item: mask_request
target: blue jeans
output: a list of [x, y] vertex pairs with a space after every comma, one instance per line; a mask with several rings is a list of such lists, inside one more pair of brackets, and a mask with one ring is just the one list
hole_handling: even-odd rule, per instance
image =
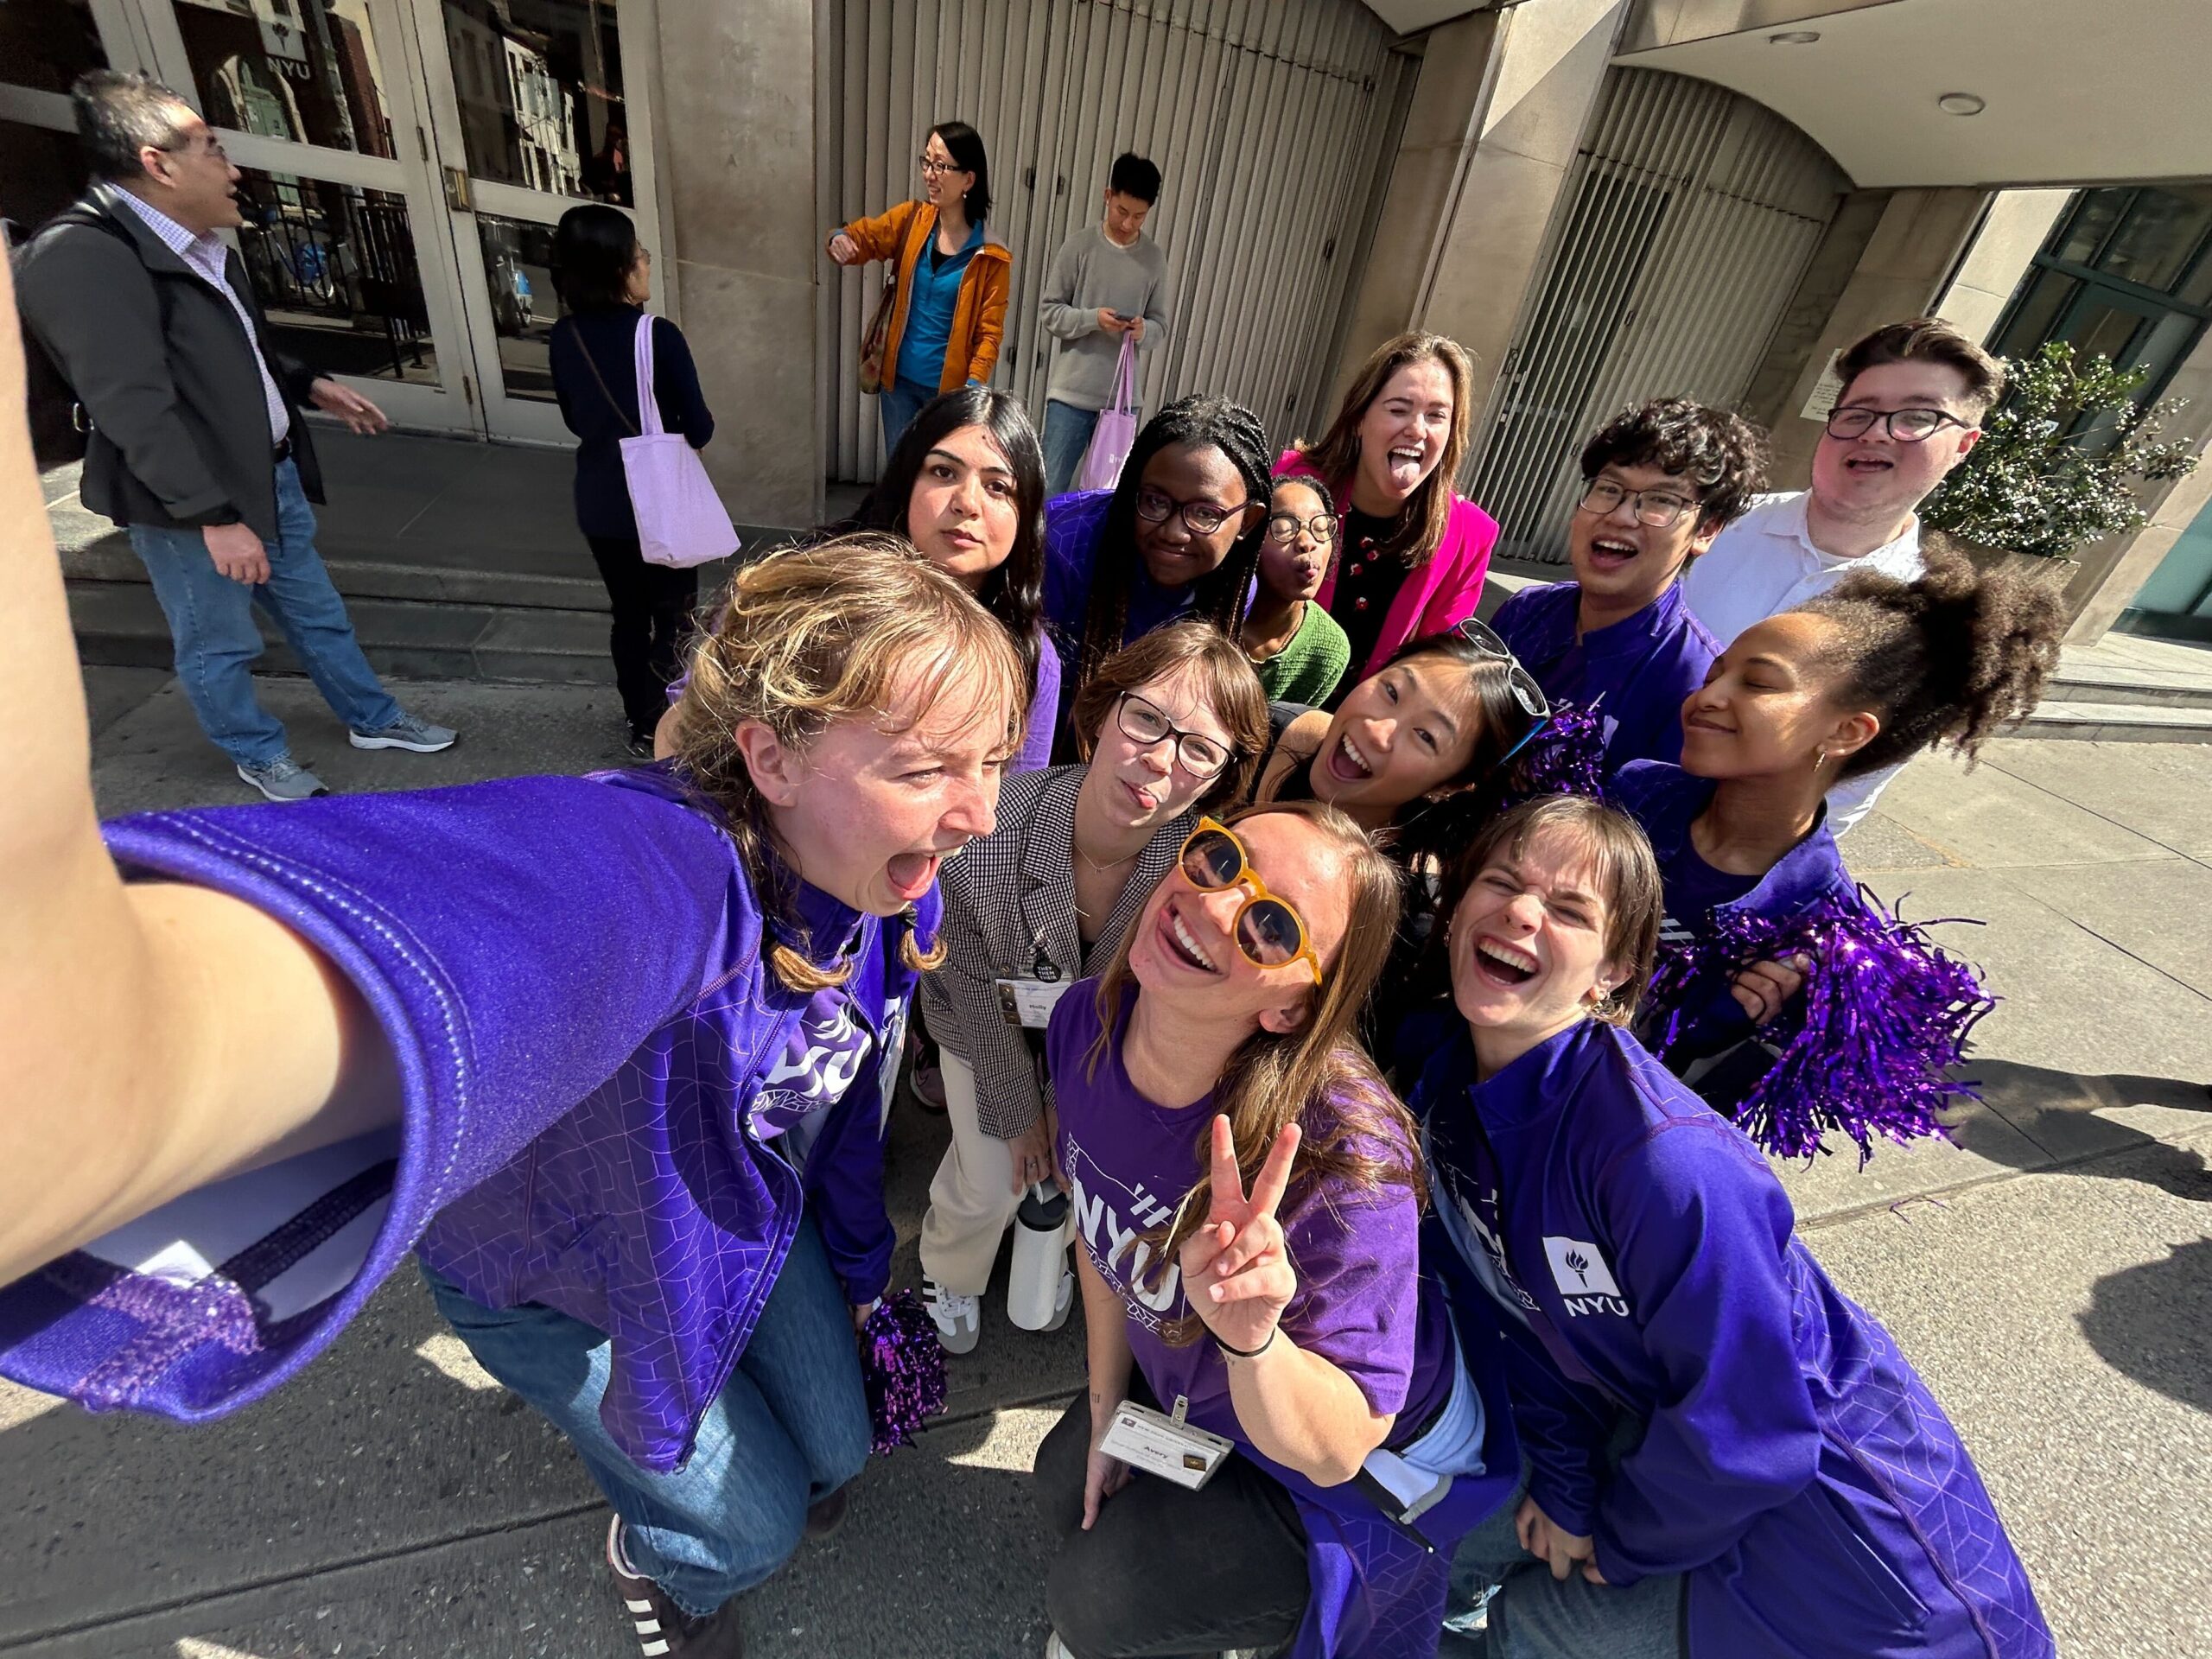
[[1047, 498], [1066, 493], [1074, 487], [1074, 478], [1090, 442], [1101, 410], [1080, 409], [1048, 397], [1041, 437], [1046, 474]]
[[1528, 1465], [1524, 1457], [1522, 1481], [1509, 1502], [1459, 1541], [1452, 1559], [1447, 1616], [1462, 1614], [1477, 1603], [1484, 1586], [1499, 1586], [1489, 1603], [1486, 1630], [1480, 1641], [1458, 1633], [1452, 1618], [1439, 1646], [1440, 1659], [1480, 1655], [1482, 1659], [1582, 1659], [1601, 1654], [1608, 1659], [1683, 1659], [1687, 1652], [1682, 1629], [1685, 1580], [1681, 1575], [1659, 1575], [1624, 1587], [1591, 1585], [1575, 1569], [1566, 1581], [1554, 1580], [1548, 1565], [1531, 1557], [1518, 1543], [1515, 1521], [1527, 1487]]
[[882, 427], [885, 461], [895, 449], [900, 436], [922, 408], [939, 395], [938, 390], [931, 385], [911, 385], [902, 378], [895, 385], [878, 393], [879, 411]]
[[666, 1475], [642, 1469], [618, 1447], [601, 1421], [600, 1404], [609, 1381], [609, 1338], [592, 1327], [537, 1303], [498, 1310], [482, 1306], [427, 1267], [423, 1271], [440, 1310], [486, 1371], [534, 1407], [568, 1438], [623, 1523], [623, 1541], [631, 1567], [656, 1581], [686, 1612], [702, 1617], [772, 1574], [799, 1546], [808, 1508], [859, 1474], [869, 1453], [871, 1427], [849, 1309], [812, 1221], [803, 1221], [736, 1369], [703, 1417], [690, 1460]]
[[267, 583], [249, 588], [217, 571], [200, 530], [130, 525], [128, 537], [144, 565], [172, 632], [176, 676], [207, 738], [238, 764], [261, 766], [289, 753], [284, 727], [257, 702], [251, 669], [264, 648], [252, 613], [257, 603], [267, 611], [334, 713], [355, 731], [376, 731], [397, 723], [403, 715], [361, 653], [348, 614], [315, 547], [316, 521], [291, 459], [277, 463], [275, 476], [280, 537], [265, 548], [270, 574]]

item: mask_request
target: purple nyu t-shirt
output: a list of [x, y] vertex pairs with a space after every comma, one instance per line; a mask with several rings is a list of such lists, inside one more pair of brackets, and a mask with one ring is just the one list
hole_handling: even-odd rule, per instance
[[[1047, 1055], [1058, 1105], [1060, 1158], [1069, 1177], [1077, 1239], [1095, 1268], [1124, 1300], [1135, 1363], [1163, 1407], [1186, 1396], [1190, 1421], [1247, 1445], [1235, 1417], [1224, 1358], [1210, 1340], [1171, 1346], [1161, 1330], [1190, 1313], [1176, 1263], [1160, 1264], [1147, 1236], [1165, 1230], [1182, 1197], [1206, 1177], [1212, 1095], [1180, 1109], [1161, 1108], [1134, 1088], [1122, 1060], [1119, 1039], [1135, 993], [1125, 993], [1113, 1038], [1093, 1073], [1089, 1055], [1099, 1032], [1095, 981], [1082, 981], [1058, 1001], [1047, 1033]], [[1400, 1414], [1396, 1441], [1433, 1413], [1450, 1382], [1439, 1343], [1417, 1356], [1419, 1210], [1413, 1191], [1399, 1185], [1366, 1192], [1326, 1183], [1294, 1190], [1280, 1216], [1300, 1288], [1280, 1323], [1286, 1337], [1346, 1372], [1376, 1412]], [[1300, 1122], [1308, 1136], [1334, 1125], [1338, 1104], [1325, 1099], [1309, 1106]]]

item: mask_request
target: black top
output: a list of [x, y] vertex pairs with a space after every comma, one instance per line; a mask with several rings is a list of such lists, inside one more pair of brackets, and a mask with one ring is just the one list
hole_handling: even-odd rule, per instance
[[[624, 307], [566, 316], [556, 323], [549, 343], [549, 359], [557, 401], [565, 423], [579, 438], [574, 499], [579, 527], [586, 536], [633, 538], [637, 532], [620, 457], [620, 439], [639, 433], [633, 359], [634, 337], [641, 307]], [[691, 353], [678, 327], [664, 318], [655, 318], [653, 327], [655, 402], [666, 431], [681, 433], [696, 450], [706, 446], [715, 425], [702, 395]]]
[[1396, 517], [1381, 518], [1353, 509], [1344, 515], [1340, 564], [1329, 611], [1347, 635], [1351, 646], [1350, 670], [1332, 701], [1332, 707], [1363, 677], [1378, 643], [1387, 613], [1408, 572], [1397, 555], [1382, 550], [1398, 527]]

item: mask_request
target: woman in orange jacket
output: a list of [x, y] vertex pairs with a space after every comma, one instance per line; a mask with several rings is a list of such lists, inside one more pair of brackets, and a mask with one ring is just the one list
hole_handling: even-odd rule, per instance
[[991, 203], [987, 157], [981, 137], [966, 123], [948, 120], [931, 128], [920, 157], [923, 199], [906, 200], [880, 216], [856, 219], [830, 235], [826, 251], [838, 264], [853, 265], [880, 259], [894, 260], [896, 290], [885, 345], [879, 404], [887, 455], [921, 406], [942, 391], [987, 382], [1000, 353], [1010, 281], [1010, 254], [1004, 245], [986, 237], [985, 224]]

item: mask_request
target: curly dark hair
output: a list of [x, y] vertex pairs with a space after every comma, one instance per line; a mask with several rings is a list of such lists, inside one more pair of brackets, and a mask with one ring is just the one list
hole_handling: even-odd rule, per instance
[[1265, 505], [1270, 495], [1269, 452], [1264, 425], [1253, 411], [1229, 399], [1192, 395], [1167, 404], [1139, 430], [1100, 527], [1090, 588], [1072, 687], [1078, 691], [1104, 659], [1122, 647], [1127, 626], [1128, 587], [1139, 557], [1135, 549], [1135, 501], [1145, 467], [1155, 454], [1174, 446], [1218, 449], [1239, 473], [1249, 501], [1261, 506], [1219, 567], [1193, 584], [1195, 605], [1190, 615], [1211, 623], [1233, 642], [1241, 639], [1243, 599], [1255, 576], [1266, 530]]
[[1971, 765], [1987, 737], [2034, 709], [2048, 676], [2056, 665], [2066, 618], [2058, 594], [2011, 572], [1979, 570], [1958, 551], [1939, 543], [1923, 546], [1924, 575], [1910, 583], [1872, 570], [1858, 571], [1800, 609], [1831, 621], [1835, 635], [1822, 660], [1840, 677], [1831, 699], [1878, 714], [1882, 728], [1870, 742], [1846, 760], [1840, 776], [1853, 777], [1902, 761], [1922, 749], [1944, 743]]
[[1579, 459], [1583, 479], [1593, 479], [1605, 466], [1649, 467], [1685, 479], [1696, 491], [1700, 507], [1699, 529], [1717, 530], [1739, 517], [1765, 486], [1770, 446], [1763, 431], [1733, 413], [1684, 398], [1656, 399], [1623, 410], [1587, 441]]

